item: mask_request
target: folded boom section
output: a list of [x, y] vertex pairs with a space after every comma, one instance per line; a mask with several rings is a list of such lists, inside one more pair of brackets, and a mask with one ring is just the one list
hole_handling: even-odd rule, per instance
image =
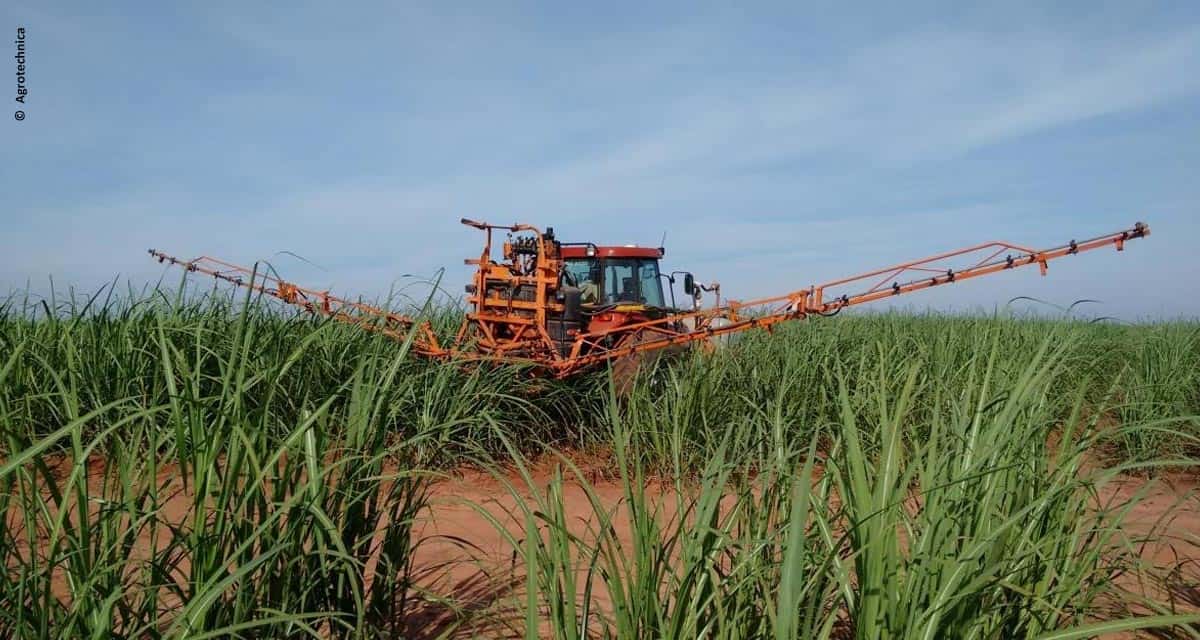
[[328, 292], [311, 289], [287, 282], [273, 275], [206, 256], [185, 261], [150, 248], [148, 253], [160, 262], [180, 266], [189, 272], [203, 274], [225, 282], [270, 296], [314, 314], [323, 316], [403, 341], [414, 327], [418, 333], [411, 348], [419, 354], [427, 356], [444, 355], [444, 350], [440, 348], [430, 323], [359, 302], [351, 301], [332, 295]]

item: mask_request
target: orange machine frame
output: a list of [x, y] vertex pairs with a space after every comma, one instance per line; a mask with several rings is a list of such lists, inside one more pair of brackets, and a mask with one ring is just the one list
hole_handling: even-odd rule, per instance
[[[567, 349], [547, 331], [548, 322], [564, 312], [561, 273], [563, 266], [562, 247], [551, 231], [544, 232], [529, 224], [495, 225], [464, 219], [461, 223], [485, 231], [486, 237], [481, 257], [464, 261], [477, 267], [466, 300], [469, 308], [451, 346], [441, 346], [430, 322], [293, 284], [270, 275], [205, 256], [185, 261], [152, 249], [149, 253], [159, 260], [271, 296], [314, 313], [403, 340], [414, 331], [412, 349], [423, 357], [528, 363], [535, 372], [562, 378], [622, 357], [757, 328], [771, 329], [776, 324], [813, 315], [831, 316], [848, 307], [1007, 270], [1037, 264], [1042, 275], [1046, 275], [1048, 261], [1111, 245], [1121, 252], [1126, 241], [1147, 236], [1150, 227], [1140, 222], [1128, 229], [1039, 251], [996, 240], [812, 286], [782, 295], [688, 311], [654, 309], [638, 305], [610, 305], [589, 310], [598, 329], [571, 333]], [[500, 262], [492, 258], [494, 230], [508, 231]], [[853, 286], [854, 293], [838, 293]]]

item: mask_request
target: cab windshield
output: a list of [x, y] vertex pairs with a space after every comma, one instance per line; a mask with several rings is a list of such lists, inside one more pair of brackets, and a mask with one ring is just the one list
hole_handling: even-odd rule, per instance
[[615, 258], [600, 259], [587, 258], [583, 259], [570, 259], [566, 261], [567, 280], [584, 290], [584, 304], [641, 304], [657, 307], [665, 307], [657, 259]]

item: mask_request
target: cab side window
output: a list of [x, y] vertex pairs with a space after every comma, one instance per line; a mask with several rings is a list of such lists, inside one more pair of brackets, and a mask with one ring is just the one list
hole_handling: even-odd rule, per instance
[[573, 286], [580, 287], [589, 279], [589, 274], [594, 259], [573, 259], [565, 261], [565, 272], [567, 283]]

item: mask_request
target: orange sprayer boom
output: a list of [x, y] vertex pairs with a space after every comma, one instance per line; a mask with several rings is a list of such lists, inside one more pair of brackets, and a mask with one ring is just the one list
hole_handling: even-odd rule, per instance
[[419, 354], [430, 356], [442, 355], [436, 336], [427, 322], [420, 323], [409, 317], [359, 302], [350, 301], [332, 295], [327, 291], [319, 291], [298, 286], [268, 274], [206, 256], [184, 261], [151, 248], [148, 253], [160, 262], [183, 267], [189, 272], [204, 274], [240, 287], [244, 287], [300, 307], [311, 313], [329, 317], [338, 321], [348, 323], [398, 339], [403, 340], [415, 326], [419, 331], [412, 348]]
[[[639, 247], [603, 247], [588, 243], [562, 243], [550, 228], [543, 232], [529, 224], [495, 225], [464, 219], [460, 222], [485, 232], [486, 239], [480, 258], [467, 260], [477, 271], [467, 289], [468, 312], [450, 346], [442, 346], [429, 322], [292, 284], [269, 275], [206, 256], [184, 261], [152, 249], [149, 254], [160, 260], [271, 296], [314, 313], [403, 340], [414, 331], [412, 350], [423, 357], [526, 363], [539, 373], [563, 377], [615, 360], [755, 328], [769, 328], [778, 323], [814, 315], [831, 316], [848, 307], [1034, 264], [1044, 276], [1049, 261], [1104, 247], [1122, 251], [1126, 241], [1149, 236], [1149, 227], [1140, 222], [1128, 229], [1047, 249], [1031, 249], [1005, 242], [989, 242], [813, 286], [786, 294], [743, 302], [729, 301], [707, 309], [680, 310], [663, 298], [660, 278], [675, 279], [658, 271], [658, 260], [665, 250]], [[492, 241], [494, 230], [509, 232], [499, 260], [494, 259]], [[700, 286], [686, 273], [684, 290], [698, 299]]]

